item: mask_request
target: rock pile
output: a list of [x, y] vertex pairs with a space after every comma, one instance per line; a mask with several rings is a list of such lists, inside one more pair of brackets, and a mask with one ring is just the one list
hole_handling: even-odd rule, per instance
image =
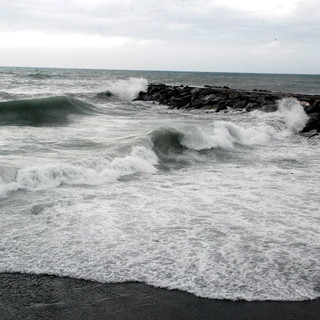
[[320, 132], [320, 95], [291, 94], [287, 93], [275, 92], [264, 90], [257, 90], [249, 91], [237, 89], [231, 89], [227, 87], [206, 86], [202, 87], [176, 86], [172, 86], [164, 84], [150, 84], [146, 92], [141, 91], [135, 100], [154, 101], [169, 106], [170, 109], [194, 109], [211, 110], [217, 112], [230, 109], [237, 110], [251, 111], [257, 109], [267, 112], [272, 112], [277, 110], [277, 101], [282, 98], [293, 97], [299, 100], [309, 117], [309, 121], [304, 130], [306, 132], [313, 130]]

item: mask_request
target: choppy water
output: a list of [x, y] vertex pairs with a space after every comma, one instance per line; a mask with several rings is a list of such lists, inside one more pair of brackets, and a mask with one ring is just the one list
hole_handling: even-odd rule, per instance
[[[280, 100], [278, 112], [265, 114], [257, 111], [249, 113], [216, 113], [174, 111], [152, 103], [130, 101], [149, 82], [226, 85], [237, 88], [257, 88], [312, 93], [319, 93], [320, 76], [256, 75], [196, 73], [0, 68], [0, 271], [15, 271], [64, 275], [107, 282], [142, 281], [157, 286], [182, 289], [203, 297], [254, 300], [297, 300], [312, 299], [320, 296], [320, 227], [320, 156], [319, 139], [308, 139], [299, 133], [308, 119], [297, 100]], [[116, 97], [104, 98], [96, 94], [110, 89]]]

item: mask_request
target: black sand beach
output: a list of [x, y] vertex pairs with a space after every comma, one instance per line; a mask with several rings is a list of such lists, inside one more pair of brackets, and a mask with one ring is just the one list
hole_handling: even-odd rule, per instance
[[267, 301], [257, 302], [216, 300], [200, 298], [188, 293], [176, 290], [159, 289], [142, 283], [127, 283], [105, 284], [83, 280], [46, 275], [37, 275], [13, 273], [2, 273], [0, 277], [0, 320], [9, 320], [61, 319], [94, 320], [104, 319], [113, 320], [148, 320], [159, 319], [172, 320], [215, 320], [238, 320], [273, 320], [277, 319], [312, 320], [319, 319], [320, 300], [292, 302], [278, 301]]

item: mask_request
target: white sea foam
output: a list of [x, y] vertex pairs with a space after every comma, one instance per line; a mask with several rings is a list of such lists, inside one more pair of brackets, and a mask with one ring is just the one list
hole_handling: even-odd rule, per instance
[[[34, 223], [29, 223], [31, 218], [22, 215], [16, 218], [20, 223], [19, 228], [13, 230], [5, 226], [6, 220], [0, 227], [3, 236], [0, 240], [1, 247], [8, 251], [0, 262], [0, 271], [5, 270], [55, 274], [94, 280], [103, 282], [142, 281], [156, 286], [181, 289], [203, 297], [226, 299], [266, 300], [270, 299], [287, 300], [300, 300], [319, 297], [317, 289], [318, 253], [319, 235], [314, 219], [317, 206], [315, 201], [318, 195], [307, 185], [297, 193], [301, 178], [305, 177], [304, 172], [295, 171], [295, 177], [275, 167], [249, 169], [231, 165], [214, 168], [209, 166], [195, 170], [183, 170], [172, 175], [151, 176], [142, 183], [137, 181], [107, 187], [97, 196], [97, 190], [89, 191], [90, 201], [77, 192], [72, 193], [73, 198], [67, 197], [68, 205], [58, 204], [46, 209], [45, 213], [37, 216]], [[308, 194], [308, 201], [303, 200]]]
[[237, 145], [250, 146], [268, 143], [275, 134], [275, 130], [271, 127], [267, 125], [256, 126], [247, 128], [239, 126], [232, 122], [220, 121], [216, 121], [213, 126], [207, 128], [193, 127], [184, 131], [184, 135], [181, 141], [182, 145], [190, 149], [199, 150], [215, 148], [232, 149]]
[[[273, 113], [218, 113], [210, 114], [175, 111], [165, 112], [158, 106], [133, 112], [121, 111], [122, 102], [110, 99], [107, 107], [120, 109], [117, 115], [95, 114], [62, 127], [2, 126], [0, 140], [1, 148], [0, 191], [5, 196], [0, 199], [0, 271], [43, 273], [95, 280], [102, 282], [141, 281], [157, 286], [181, 289], [203, 297], [227, 299], [268, 300], [305, 300], [320, 297], [320, 254], [319, 207], [320, 155], [319, 140], [309, 140], [295, 133], [302, 127], [304, 115], [294, 100], [284, 107]], [[90, 78], [82, 77], [84, 71], [69, 71], [61, 83], [52, 78], [49, 87], [35, 89], [55, 95], [67, 92], [82, 93], [84, 86], [91, 92], [97, 92], [97, 83], [103, 83], [107, 73], [86, 73]], [[159, 150], [172, 157], [181, 156], [192, 161], [176, 165], [174, 161], [157, 165], [158, 160], [145, 136], [146, 132], [154, 132], [153, 139]], [[21, 90], [21, 82], [14, 76], [8, 86], [18, 94]], [[211, 152], [194, 152], [207, 148], [218, 149]], [[169, 78], [176, 77], [175, 84], [181, 79], [170, 73]], [[24, 87], [31, 88], [28, 79]], [[240, 144], [251, 148], [238, 148]], [[130, 146], [140, 146], [128, 151]], [[201, 79], [199, 74], [192, 79]]]
[[228, 121], [215, 121], [213, 125], [206, 127], [199, 127], [197, 126], [181, 128], [178, 130], [183, 136], [181, 144], [189, 149], [198, 150], [209, 149], [213, 148], [232, 149], [238, 145], [248, 146], [269, 144], [268, 143], [273, 140], [281, 139], [301, 131], [308, 121], [308, 117], [298, 100], [293, 98], [286, 98], [278, 101], [278, 112], [266, 113], [258, 111], [252, 112], [260, 119], [259, 123], [247, 127]]
[[132, 100], [137, 96], [140, 91], [145, 91], [147, 90], [148, 82], [146, 79], [142, 78], [129, 77], [131, 78], [124, 80], [119, 80], [115, 83], [110, 86], [109, 90], [118, 98], [122, 100]]
[[278, 112], [281, 117], [282, 117], [287, 128], [289, 130], [294, 133], [300, 132], [305, 126], [306, 125], [308, 120], [308, 116], [305, 112], [303, 108], [300, 104], [298, 100], [294, 98], [283, 98], [285, 99], [281, 99], [278, 103]]
[[303, 129], [307, 123], [309, 118], [302, 107], [297, 99], [293, 98], [284, 98], [278, 101], [278, 111], [274, 112], [267, 113], [259, 111], [253, 111], [252, 114], [256, 116], [260, 121], [264, 121], [265, 123], [273, 126], [277, 131], [278, 137], [286, 137], [299, 132], [303, 130]]
[[10, 182], [14, 180], [16, 176], [17, 172], [16, 168], [6, 165], [0, 165], [0, 184], [2, 184]]
[[123, 158], [119, 157], [109, 161], [105, 159], [101, 159], [97, 162], [84, 161], [84, 165], [78, 164], [59, 163], [28, 167], [19, 170], [8, 167], [2, 169], [3, 173], [0, 177], [0, 196], [3, 196], [10, 192], [18, 190], [26, 190], [30, 191], [45, 190], [57, 187], [61, 185], [99, 185], [114, 181], [123, 176], [138, 173], [155, 173], [157, 170], [155, 166], [158, 160], [153, 151], [143, 147], [134, 147], [131, 153]]

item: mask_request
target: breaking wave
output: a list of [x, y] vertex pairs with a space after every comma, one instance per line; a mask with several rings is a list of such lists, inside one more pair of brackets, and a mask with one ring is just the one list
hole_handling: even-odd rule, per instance
[[0, 166], [0, 196], [4, 196], [8, 193], [20, 190], [34, 191], [52, 189], [64, 185], [99, 185], [112, 182], [124, 176], [140, 173], [154, 173], [158, 171], [155, 166], [158, 162], [157, 156], [149, 149], [142, 147], [135, 147], [130, 154], [124, 157], [115, 158], [111, 161], [107, 159], [99, 159], [95, 161], [81, 161], [78, 163], [69, 163], [50, 164], [42, 166], [37, 166], [27, 167], [19, 170], [8, 166]]
[[264, 145], [273, 140], [281, 139], [284, 137], [300, 132], [304, 127], [308, 121], [308, 117], [297, 99], [287, 98], [279, 101], [277, 112], [271, 113], [256, 112], [255, 115], [259, 118], [260, 123], [254, 126], [247, 128], [228, 121], [215, 121], [212, 125], [205, 127], [192, 126], [179, 128], [169, 127], [165, 127], [151, 132], [149, 135], [154, 146], [154, 150], [159, 157], [163, 158], [174, 156], [186, 150], [193, 150], [197, 151], [213, 149], [220, 149], [231, 150], [239, 146], [245, 146]]
[[302, 107], [297, 99], [293, 98], [285, 98], [278, 101], [278, 114], [283, 121], [286, 127], [289, 131], [293, 133], [297, 133], [303, 130], [307, 123], [309, 118]]
[[106, 92], [102, 92], [98, 94], [99, 99], [100, 98], [108, 98], [113, 95], [117, 99], [130, 101], [137, 97], [138, 93], [141, 91], [145, 91], [147, 90], [148, 82], [145, 78], [139, 78], [131, 77], [128, 79], [118, 80], [118, 81], [110, 85], [110, 86]]
[[308, 122], [309, 118], [298, 100], [294, 98], [285, 98], [277, 101], [277, 106], [278, 108], [276, 112], [267, 113], [259, 111], [253, 111], [252, 114], [256, 116], [258, 120], [263, 121], [267, 124], [271, 125], [279, 131], [284, 136], [289, 136], [301, 132]]
[[49, 125], [62, 124], [68, 121], [68, 116], [71, 114], [90, 114], [96, 111], [95, 107], [85, 102], [74, 98], [63, 96], [52, 97], [39, 99], [21, 100], [16, 100], [4, 102], [0, 102], [0, 125], [23, 125], [38, 126]]

